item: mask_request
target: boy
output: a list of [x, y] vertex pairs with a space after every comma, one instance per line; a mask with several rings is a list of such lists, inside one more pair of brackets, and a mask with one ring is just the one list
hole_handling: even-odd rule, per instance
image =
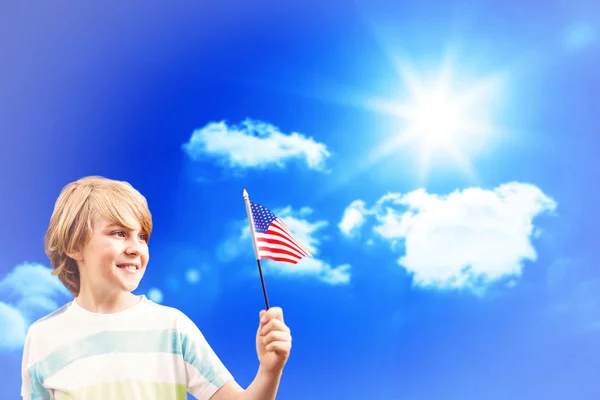
[[74, 296], [74, 300], [31, 325], [27, 334], [23, 354], [21, 395], [24, 399], [163, 400], [187, 399], [186, 391], [198, 399], [266, 400], [275, 398], [283, 369], [291, 349], [290, 329], [284, 323], [281, 309], [276, 307], [260, 312], [260, 322], [256, 337], [256, 347], [260, 364], [256, 377], [246, 390], [241, 388], [218, 358], [194, 323], [179, 310], [154, 303], [145, 297], [133, 294], [144, 274], [149, 258], [148, 242], [152, 229], [152, 220], [145, 198], [128, 183], [100, 177], [86, 177], [65, 186], [58, 197], [45, 238], [45, 250], [58, 277]]

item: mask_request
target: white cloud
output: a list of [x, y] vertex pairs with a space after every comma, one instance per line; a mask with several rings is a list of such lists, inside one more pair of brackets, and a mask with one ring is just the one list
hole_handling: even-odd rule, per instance
[[270, 260], [263, 261], [263, 270], [290, 277], [297, 277], [306, 276], [314, 278], [331, 285], [339, 285], [349, 283], [351, 276], [350, 270], [351, 268], [350, 264], [345, 264], [333, 267], [328, 263], [319, 259], [308, 257], [300, 260], [297, 264], [281, 263], [277, 263]]
[[147, 297], [152, 301], [156, 303], [162, 303], [164, 297], [162, 292], [160, 289], [156, 288], [150, 288], [147, 293]]
[[22, 348], [26, 334], [27, 326], [28, 324], [21, 312], [17, 309], [5, 303], [0, 302], [0, 326], [2, 327], [0, 330], [0, 350], [6, 350], [10, 351]]
[[424, 287], [453, 288], [469, 288], [479, 291], [488, 284], [502, 279], [520, 277], [524, 260], [535, 260], [537, 256], [530, 239], [534, 231], [533, 220], [537, 215], [555, 210], [557, 204], [534, 185], [512, 182], [490, 190], [474, 187], [442, 196], [428, 193], [421, 189], [403, 195], [393, 193], [383, 196], [370, 211], [376, 216], [373, 230], [377, 236], [390, 242], [392, 246], [403, 240], [405, 252], [397, 262], [412, 275], [414, 285]]
[[[329, 263], [317, 257], [320, 252], [321, 240], [327, 237], [321, 231], [329, 225], [325, 220], [309, 221], [312, 211], [308, 206], [296, 211], [290, 206], [280, 209], [272, 209], [273, 213], [279, 217], [313, 257], [305, 257], [296, 264], [276, 262], [269, 260], [264, 260], [262, 264], [265, 270], [282, 275], [293, 277], [310, 277], [331, 285], [336, 285], [348, 283], [351, 276], [349, 263], [333, 267]], [[238, 234], [224, 241], [219, 248], [218, 253], [222, 261], [230, 261], [242, 255], [254, 256], [249, 227], [247, 221], [238, 223]]]
[[36, 263], [24, 263], [17, 266], [6, 276], [0, 281], [0, 295], [20, 297], [31, 297], [38, 296], [44, 298], [50, 298], [56, 295], [62, 294], [67, 296], [71, 294], [62, 284], [57, 277], [50, 274], [51, 269]]
[[71, 294], [56, 277], [51, 275], [51, 269], [37, 263], [24, 263], [17, 266], [0, 281], [0, 295], [2, 299], [0, 303], [0, 346], [0, 350], [17, 350], [23, 345], [28, 326], [37, 319], [55, 310], [59, 307], [58, 301], [62, 300], [66, 301]]
[[53, 298], [36, 295], [27, 296], [21, 299], [16, 303], [16, 306], [27, 319], [31, 320], [35, 319], [42, 314], [44, 315], [54, 311], [59, 308], [59, 304]]
[[327, 269], [327, 273], [325, 274], [324, 279], [327, 283], [334, 284], [344, 284], [350, 282], [350, 274], [351, 264], [344, 264], [332, 269]]
[[346, 236], [353, 236], [357, 233], [359, 228], [365, 223], [366, 216], [369, 212], [366, 208], [364, 201], [360, 200], [355, 200], [348, 206], [344, 212], [342, 219], [338, 225], [341, 232]]
[[225, 121], [217, 122], [212, 122], [201, 128], [194, 130], [188, 142], [183, 145], [184, 152], [193, 160], [199, 160], [203, 158], [214, 158], [226, 166], [233, 168], [263, 168], [271, 166], [284, 167], [289, 161], [302, 158], [309, 168], [323, 171], [325, 161], [330, 155], [325, 145], [314, 141], [314, 139], [295, 132], [288, 134], [284, 134], [274, 125], [264, 122], [246, 119], [241, 124], [228, 126]]

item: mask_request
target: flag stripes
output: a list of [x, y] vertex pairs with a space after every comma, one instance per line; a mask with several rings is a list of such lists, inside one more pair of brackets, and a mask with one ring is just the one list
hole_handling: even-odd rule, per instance
[[277, 217], [270, 211], [264, 207], [256, 203], [250, 202], [252, 215], [252, 219], [254, 223], [253, 229], [257, 245], [258, 259], [269, 259], [280, 262], [286, 262], [295, 264], [304, 257], [311, 255], [291, 232], [281, 219]]

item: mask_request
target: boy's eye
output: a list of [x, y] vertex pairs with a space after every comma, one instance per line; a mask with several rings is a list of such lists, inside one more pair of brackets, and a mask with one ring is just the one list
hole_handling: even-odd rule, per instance
[[[127, 234], [124, 230], [119, 230], [121, 231], [115, 231], [111, 233], [111, 235], [115, 235], [118, 237], [124, 238], [128, 235]], [[140, 234], [139, 237], [139, 239], [143, 241], [147, 241], [148, 237], [148, 235], [146, 234]]]

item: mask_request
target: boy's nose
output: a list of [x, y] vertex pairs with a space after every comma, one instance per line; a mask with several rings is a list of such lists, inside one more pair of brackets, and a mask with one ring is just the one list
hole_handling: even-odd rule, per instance
[[139, 250], [133, 246], [129, 246], [126, 250], [126, 253], [129, 255], [137, 255], [139, 254]]
[[126, 253], [132, 255], [139, 255], [141, 251], [140, 248], [140, 244], [134, 240], [131, 241], [130, 240], [126, 249]]

